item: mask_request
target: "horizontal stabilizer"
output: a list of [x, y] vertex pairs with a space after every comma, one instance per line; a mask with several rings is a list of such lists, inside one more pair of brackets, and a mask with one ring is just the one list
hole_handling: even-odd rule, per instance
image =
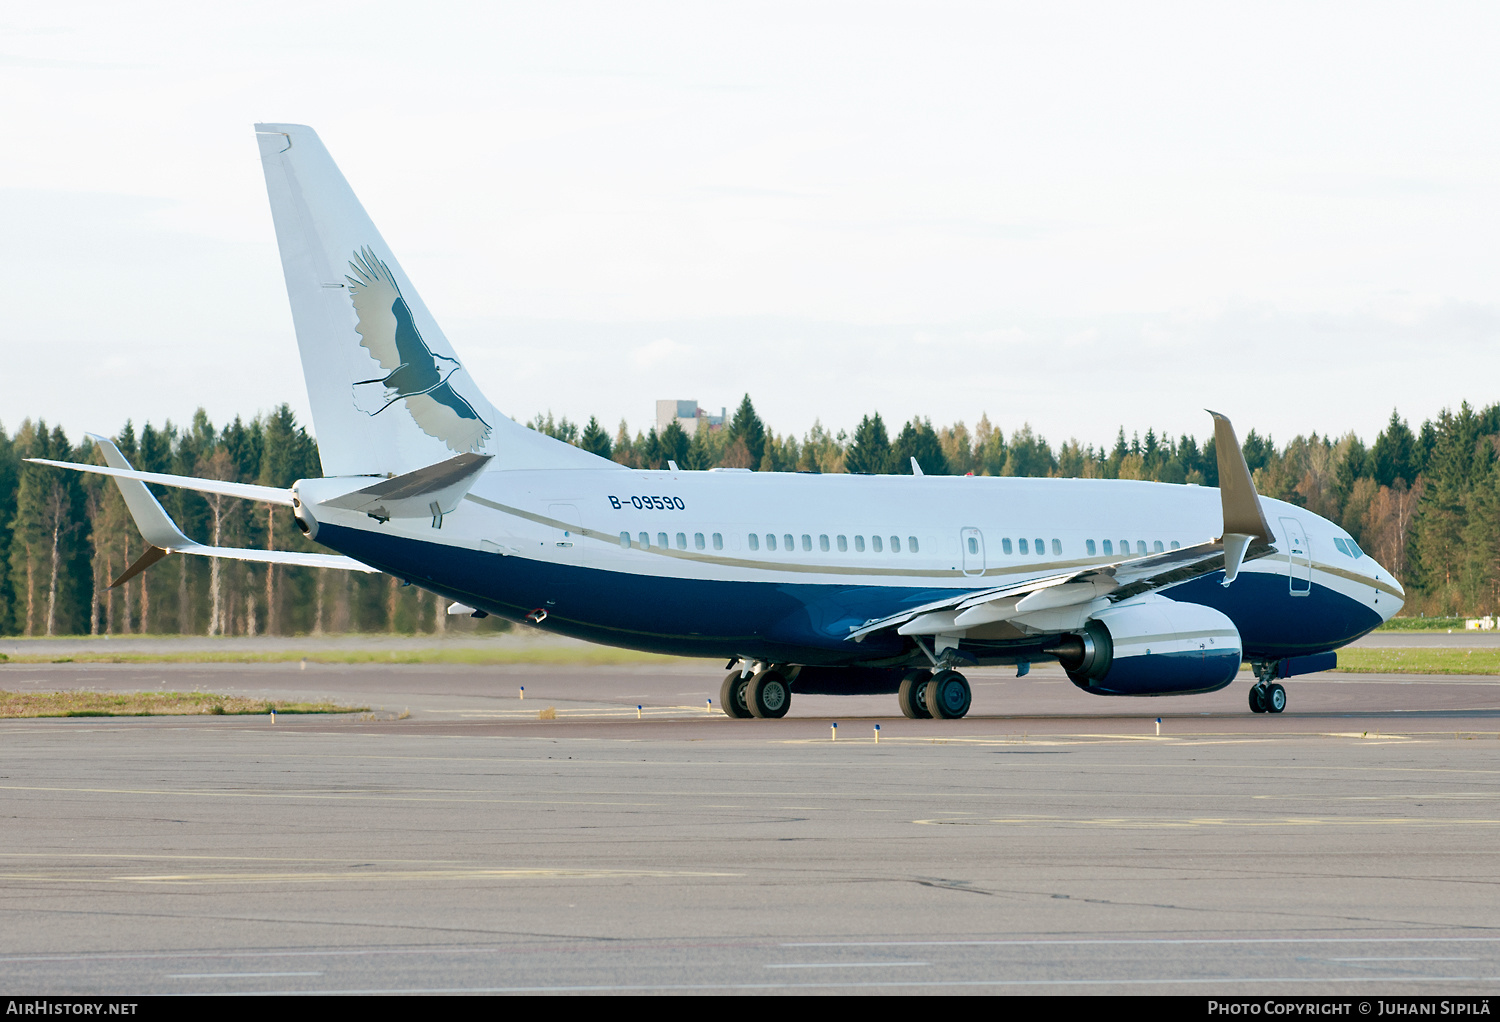
[[293, 506], [292, 490], [260, 485], [148, 472], [34, 458], [25, 460], [33, 463], [113, 477], [117, 480], [133, 480], [141, 482], [270, 503], [289, 507]]
[[118, 588], [169, 554], [168, 550], [152, 545], [148, 545], [146, 552], [128, 567], [109, 584], [109, 589]]
[[321, 502], [318, 506], [361, 512], [378, 519], [439, 517], [454, 510], [492, 459], [492, 456], [465, 453], [445, 461], [376, 483], [356, 491]]
[[39, 459], [27, 459], [37, 463], [106, 475], [114, 478], [129, 511], [148, 547], [147, 551], [112, 582], [111, 588], [122, 585], [170, 553], [186, 553], [254, 562], [372, 572], [376, 570], [360, 562], [340, 555], [242, 548], [211, 547], [193, 541], [179, 529], [145, 485], [150, 482], [291, 506], [291, 491], [276, 488], [135, 471], [115, 444], [107, 438], [90, 434], [110, 464], [108, 468]]

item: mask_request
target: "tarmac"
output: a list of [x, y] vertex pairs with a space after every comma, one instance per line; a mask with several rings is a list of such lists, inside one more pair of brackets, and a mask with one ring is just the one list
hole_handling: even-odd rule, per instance
[[1493, 995], [1499, 986], [1500, 678], [1328, 674], [1290, 680], [1286, 714], [1249, 714], [1243, 680], [1212, 696], [1108, 700], [1077, 691], [1055, 668], [971, 672], [975, 707], [964, 721], [907, 721], [889, 697], [798, 696], [783, 721], [729, 721], [716, 708], [720, 662], [610, 667], [260, 664], [0, 664], [0, 689], [194, 689], [277, 698], [329, 697], [370, 709], [337, 716], [46, 719], [0, 721], [0, 980], [6, 994], [498, 992], [1139, 993], [1250, 995]]

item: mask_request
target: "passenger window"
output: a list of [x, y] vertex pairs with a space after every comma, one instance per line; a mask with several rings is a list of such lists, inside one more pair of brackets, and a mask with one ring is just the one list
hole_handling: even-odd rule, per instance
[[662, 532], [657, 534], [657, 547], [665, 549], [669, 547], [668, 535], [664, 532]]
[[643, 532], [638, 535], [639, 544], [642, 549], [649, 549], [650, 545], [648, 533]]
[[629, 549], [631, 546], [631, 538], [629, 532], [620, 532], [620, 546], [625, 549]]
[[783, 534], [784, 548], [787, 552], [792, 552], [795, 548], [794, 537], [790, 534]]
[[1180, 549], [1180, 543], [1174, 540], [1170, 544], [1170, 550], [1176, 550]]
[[971, 536], [966, 539], [969, 554], [976, 555], [979, 553], [978, 541], [976, 537]]
[[1154, 542], [1153, 547], [1154, 552], [1164, 552], [1164, 546], [1162, 542], [1158, 540]]
[[1129, 556], [1131, 549], [1131, 543], [1127, 540], [1121, 540], [1119, 545], [1120, 549], [1120, 554], [1123, 556]]
[[1113, 555], [1113, 546], [1112, 541], [1106, 539], [1102, 541], [1102, 552], [1106, 555]]
[[882, 552], [883, 550], [882, 540], [880, 536], [876, 535], [871, 537], [872, 548], [873, 552]]
[[760, 546], [758, 534], [752, 534], [754, 533], [748, 535], [748, 543], [750, 551], [758, 551]]
[[1018, 540], [1019, 552], [1022, 555], [1027, 555], [1029, 552], [1029, 547], [1028, 540], [1023, 537]]
[[848, 544], [847, 537], [843, 535], [838, 535], [836, 538], [838, 552], [847, 552], [848, 548]]
[[696, 549], [703, 550], [706, 548], [706, 544], [704, 534], [700, 533], [694, 533], [694, 545]]
[[913, 535], [908, 538], [908, 552], [915, 554], [919, 552], [919, 546], [917, 538]]
[[801, 543], [803, 551], [810, 552], [812, 549], [812, 542], [809, 534], [803, 534], [801, 537]]
[[775, 534], [767, 534], [766, 539], [766, 546], [769, 551], [773, 551], [777, 550], [777, 539]]
[[819, 537], [819, 547], [821, 552], [828, 552], [830, 549], [830, 541], [828, 535], [822, 533]]
[[1003, 538], [1001, 541], [1002, 550], [1005, 555], [1011, 555], [1013, 551], [1013, 545], [1010, 538]]
[[1146, 542], [1142, 540], [1137, 542], [1137, 553], [1144, 556], [1147, 552]]
[[712, 535], [713, 547], [716, 550], [723, 550], [723, 538], [721, 533], [715, 533]]
[[1044, 554], [1046, 549], [1044, 539], [1038, 538], [1034, 540], [1034, 548], [1035, 554], [1040, 555]]
[[854, 539], [855, 547], [855, 552], [865, 552], [865, 538], [861, 535], [856, 535]]
[[1086, 548], [1086, 552], [1088, 556], [1094, 556], [1096, 553], [1096, 545], [1094, 539], [1087, 539], [1085, 544]]
[[682, 550], [687, 550], [687, 542], [685, 533], [680, 532], [676, 534], [677, 549]]
[[890, 548], [892, 553], [899, 553], [901, 550], [901, 546], [899, 537], [894, 535], [890, 537]]
[[1062, 553], [1062, 545], [1060, 540], [1055, 537], [1052, 541], [1052, 551], [1054, 556], [1060, 556]]

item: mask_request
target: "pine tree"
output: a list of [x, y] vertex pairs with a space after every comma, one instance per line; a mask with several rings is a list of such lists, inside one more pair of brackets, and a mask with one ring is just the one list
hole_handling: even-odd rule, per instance
[[889, 471], [891, 458], [891, 447], [884, 422], [877, 412], [863, 417], [856, 430], [845, 456], [845, 470], [853, 474], [881, 474]]
[[612, 445], [609, 437], [601, 428], [596, 417], [591, 416], [583, 432], [578, 445], [584, 450], [603, 458], [610, 459], [612, 452]]
[[732, 447], [736, 441], [743, 441], [750, 463], [747, 467], [758, 468], [765, 454], [766, 428], [755, 410], [748, 392], [743, 398], [729, 426], [726, 446]]
[[891, 448], [890, 464], [893, 472], [908, 475], [913, 474], [912, 463], [914, 457], [925, 475], [948, 475], [948, 463], [940, 440], [930, 421], [919, 418], [914, 418], [905, 424]]
[[1407, 488], [1415, 481], [1419, 471], [1416, 437], [1394, 409], [1388, 426], [1377, 438], [1371, 453], [1374, 461], [1374, 477], [1380, 486]]

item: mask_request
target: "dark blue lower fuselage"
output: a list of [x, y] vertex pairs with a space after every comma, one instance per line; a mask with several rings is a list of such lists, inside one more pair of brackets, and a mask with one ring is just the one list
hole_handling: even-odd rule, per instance
[[[777, 663], [836, 665], [888, 661], [913, 651], [905, 638], [884, 632], [854, 643], [847, 638], [852, 627], [954, 594], [951, 588], [841, 585], [689, 579], [633, 574], [474, 551], [326, 524], [318, 532], [319, 543], [443, 596], [514, 621], [545, 610], [544, 629], [604, 644], [682, 656], [747, 657]], [[1306, 596], [1291, 596], [1286, 575], [1244, 571], [1232, 586], [1224, 587], [1220, 571], [1163, 591], [1171, 599], [1209, 606], [1228, 616], [1239, 629], [1246, 659], [1276, 659], [1335, 649], [1374, 629], [1382, 620], [1371, 608], [1316, 583]], [[1039, 652], [1047, 642], [1039, 640], [986, 649], [979, 660], [1048, 659]]]

